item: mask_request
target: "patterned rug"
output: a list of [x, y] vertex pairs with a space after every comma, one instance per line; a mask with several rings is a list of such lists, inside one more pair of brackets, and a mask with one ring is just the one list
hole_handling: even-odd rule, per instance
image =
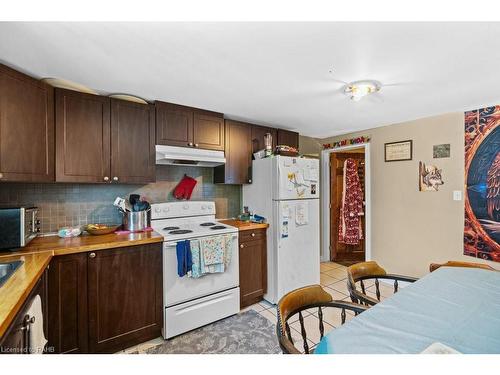
[[200, 328], [166, 341], [160, 345], [148, 349], [143, 353], [148, 354], [272, 354], [281, 353], [276, 335], [276, 326], [253, 310], [250, 310], [216, 322]]

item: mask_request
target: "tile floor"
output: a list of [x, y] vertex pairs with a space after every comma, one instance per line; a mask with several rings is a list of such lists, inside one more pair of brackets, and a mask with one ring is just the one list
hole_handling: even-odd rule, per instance
[[[331, 294], [334, 299], [350, 301], [350, 299], [346, 284], [346, 267], [342, 265], [332, 262], [322, 262], [320, 266], [320, 283], [327, 292]], [[306, 332], [310, 333], [308, 336], [308, 345], [310, 350], [318, 344], [320, 338], [318, 327], [319, 321], [317, 308], [310, 311], [305, 311], [303, 314], [306, 328]], [[252, 309], [267, 319], [275, 325], [277, 321], [276, 307], [265, 300], [241, 310], [246, 311]], [[338, 309], [323, 309], [325, 333], [340, 325], [340, 318]], [[149, 348], [157, 345], [162, 342], [163, 338], [158, 338], [127, 349], [119, 353], [143, 352]], [[300, 332], [300, 323], [296, 320], [291, 323], [292, 337], [295, 338], [295, 344], [297, 348], [302, 348], [302, 338]], [[347, 319], [350, 319], [353, 315], [349, 313]]]

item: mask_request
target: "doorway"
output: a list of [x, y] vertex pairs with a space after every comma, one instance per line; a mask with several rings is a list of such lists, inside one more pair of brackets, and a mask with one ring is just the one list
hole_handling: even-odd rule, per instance
[[[366, 260], [366, 223], [365, 208], [366, 196], [365, 192], [366, 188], [365, 178], [366, 174], [365, 148], [363, 147], [331, 152], [329, 156], [330, 194], [330, 208], [329, 212], [330, 220], [330, 247], [330, 260], [337, 263], [347, 266]], [[351, 167], [346, 168], [352, 179], [359, 180], [359, 189], [353, 189], [360, 192], [357, 195], [362, 201], [361, 212], [358, 213], [359, 225], [354, 226], [357, 239], [348, 241], [343, 239], [340, 233], [347, 225], [345, 220], [340, 230], [341, 220], [341, 209], [343, 205], [343, 198], [344, 194], [348, 193], [344, 184], [345, 168], [347, 164]]]

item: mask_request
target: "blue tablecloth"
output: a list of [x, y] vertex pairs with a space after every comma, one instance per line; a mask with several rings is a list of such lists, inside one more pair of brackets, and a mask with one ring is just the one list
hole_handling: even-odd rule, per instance
[[397, 293], [327, 334], [319, 344], [315, 352], [319, 354], [340, 353], [419, 353], [435, 342], [440, 342], [462, 353], [500, 353], [500, 272], [489, 271], [480, 269], [442, 267], [414, 283], [403, 288]]

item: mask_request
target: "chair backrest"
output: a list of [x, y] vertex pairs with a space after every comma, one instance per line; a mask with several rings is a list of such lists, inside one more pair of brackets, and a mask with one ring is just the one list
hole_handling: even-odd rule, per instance
[[493, 271], [499, 271], [494, 268], [486, 264], [470, 262], [453, 261], [449, 261], [443, 264], [431, 263], [429, 267], [430, 272], [432, 272], [441, 267], [457, 267], [474, 268], [478, 268]]
[[[319, 285], [311, 285], [294, 290], [283, 296], [278, 303], [277, 308], [278, 319], [277, 330], [279, 342], [283, 352], [298, 354], [301, 352], [293, 345], [293, 342], [290, 327], [287, 321], [292, 316], [297, 313], [299, 314], [299, 319], [303, 337], [305, 334], [305, 330], [303, 320], [302, 311], [308, 306], [332, 301], [332, 296], [323, 290], [323, 288]], [[304, 349], [307, 354], [309, 350], [307, 342], [305, 338], [303, 341]]]
[[280, 346], [284, 353], [291, 354], [299, 354], [302, 352], [294, 346], [294, 341], [288, 320], [293, 316], [298, 314], [303, 347], [304, 353], [309, 354], [309, 348], [306, 329], [302, 312], [309, 309], [314, 308], [318, 308], [318, 327], [320, 335], [320, 340], [324, 335], [323, 308], [334, 308], [339, 310], [342, 324], [346, 322], [346, 311], [351, 311], [356, 315], [366, 310], [366, 307], [345, 301], [334, 301], [329, 293], [325, 292], [320, 285], [312, 285], [297, 289], [283, 296], [278, 303], [277, 308], [278, 319], [277, 330], [277, 334]]
[[[362, 293], [366, 300], [370, 300], [371, 298], [367, 296], [363, 279], [370, 278], [375, 278], [378, 276], [383, 276], [387, 275], [386, 271], [381, 267], [374, 261], [368, 261], [364, 262], [357, 263], [347, 268], [347, 285], [352, 301], [358, 303], [363, 302], [358, 298]], [[379, 293], [378, 279], [376, 279], [377, 298], [380, 298]], [[356, 284], [359, 280], [361, 287], [361, 292], [357, 290]], [[377, 302], [376, 301], [372, 301], [371, 305]]]

